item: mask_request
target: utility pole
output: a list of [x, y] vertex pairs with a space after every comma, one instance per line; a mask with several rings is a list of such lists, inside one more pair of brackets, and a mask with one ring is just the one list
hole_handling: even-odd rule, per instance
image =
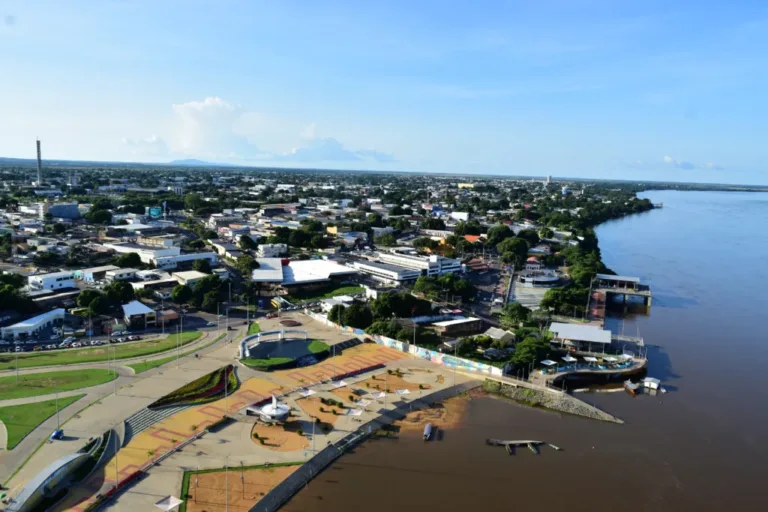
[[228, 511], [228, 454], [225, 458], [225, 511]]
[[60, 430], [60, 421], [58, 403], [58, 389], [56, 392], [56, 412], [57, 426], [57, 430]]
[[19, 375], [18, 358], [19, 348], [20, 346], [16, 344], [15, 346], [14, 344], [15, 358], [15, 366], [16, 382], [17, 387], [18, 385]]

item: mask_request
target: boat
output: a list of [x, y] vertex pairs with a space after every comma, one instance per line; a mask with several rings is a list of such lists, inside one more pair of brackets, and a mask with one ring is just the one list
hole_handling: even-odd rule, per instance
[[528, 443], [528, 447], [534, 454], [539, 455], [539, 450], [537, 446], [532, 443]]
[[424, 441], [429, 441], [431, 437], [433, 429], [432, 423], [428, 423], [425, 427], [424, 429], [423, 436]]
[[639, 391], [640, 385], [636, 383], [634, 383], [630, 380], [628, 380], [624, 382], [624, 388], [627, 393], [632, 396], [636, 396], [637, 395]]
[[515, 455], [515, 445], [508, 444], [505, 446], [509, 455]]

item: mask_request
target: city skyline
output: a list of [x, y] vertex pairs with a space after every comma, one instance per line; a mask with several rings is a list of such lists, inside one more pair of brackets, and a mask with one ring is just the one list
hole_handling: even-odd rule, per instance
[[0, 58], [9, 77], [0, 104], [5, 121], [0, 129], [0, 157], [35, 158], [31, 141], [38, 137], [45, 142], [44, 160], [167, 162], [190, 159], [238, 165], [595, 178], [631, 180], [767, 184], [764, 114], [768, 105], [762, 94], [765, 78], [763, 48], [768, 11], [756, 2], [727, 7], [714, 2], [647, 2], [638, 7], [601, 1], [551, 2], [486, 2], [481, 9], [451, 2], [349, 4], [344, 2], [166, 2], [126, 1], [5, 3], [0, 8]]

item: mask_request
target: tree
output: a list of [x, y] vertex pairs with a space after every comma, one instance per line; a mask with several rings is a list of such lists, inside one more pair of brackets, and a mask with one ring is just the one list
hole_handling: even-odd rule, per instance
[[250, 236], [246, 235], [242, 235], [239, 241], [239, 245], [240, 249], [245, 250], [254, 250], [259, 246]]
[[212, 270], [210, 262], [208, 259], [199, 259], [194, 261], [193, 265], [193, 269], [199, 272], [210, 274]]
[[297, 230], [292, 230], [288, 238], [288, 244], [293, 247], [303, 247], [307, 246], [310, 242], [313, 235], [305, 231], [296, 229]]
[[519, 327], [521, 323], [527, 322], [532, 311], [519, 303], [508, 303], [503, 307], [500, 318], [500, 322], [503, 329], [509, 330], [513, 330]]
[[367, 221], [370, 226], [375, 227], [382, 227], [384, 226], [382, 218], [378, 213], [370, 213], [367, 217]]
[[140, 257], [138, 253], [133, 252], [129, 253], [125, 253], [119, 256], [114, 260], [114, 264], [119, 267], [124, 268], [137, 268], [141, 266], [142, 262]]
[[540, 238], [537, 232], [533, 230], [528, 229], [526, 230], [521, 230], [517, 235], [517, 237], [521, 238], [527, 241], [530, 246], [532, 247], [538, 244], [540, 240]]
[[499, 224], [489, 229], [487, 235], [487, 245], [494, 247], [504, 240], [504, 239], [514, 237], [513, 231], [506, 225], [502, 224]]
[[332, 322], [340, 325], [343, 321], [343, 315], [346, 308], [343, 304], [335, 304], [331, 309], [328, 314], [328, 319]]
[[344, 325], [360, 329], [364, 329], [371, 325], [373, 318], [371, 311], [366, 305], [355, 303], [346, 308], [343, 315]]
[[178, 285], [173, 288], [171, 296], [172, 300], [178, 304], [183, 304], [188, 302], [192, 298], [193, 290], [189, 286], [185, 285]]
[[538, 337], [532, 335], [525, 338], [515, 346], [515, 351], [512, 357], [512, 362], [520, 366], [527, 366], [531, 364], [542, 360], [546, 358], [550, 351], [550, 344], [548, 339], [542, 336]]
[[397, 243], [395, 235], [392, 233], [385, 233], [375, 238], [374, 242], [378, 245], [385, 246], [393, 246]]
[[438, 230], [445, 230], [446, 226], [444, 220], [437, 218], [429, 218], [422, 222], [421, 226], [423, 229]]
[[539, 231], [539, 235], [541, 239], [551, 239], [554, 235], [554, 234], [553, 230], [548, 227], [542, 227]]
[[311, 248], [316, 249], [322, 249], [327, 248], [328, 242], [324, 235], [320, 234], [315, 234], [310, 240], [310, 244]]
[[235, 266], [240, 274], [245, 277], [249, 279], [253, 270], [259, 267], [258, 262], [252, 257], [247, 255], [243, 255], [237, 258]]
[[67, 229], [65, 225], [61, 223], [55, 223], [52, 228], [54, 233], [58, 235], [60, 235], [66, 232], [66, 228]]
[[202, 198], [200, 194], [196, 193], [187, 194], [184, 200], [185, 209], [194, 211], [204, 206], [205, 202]]
[[474, 220], [466, 222], [459, 222], [454, 230], [455, 236], [474, 235], [480, 235], [482, 232], [482, 228], [478, 222]]
[[103, 296], [99, 291], [91, 289], [84, 289], [80, 294], [77, 299], [77, 305], [80, 307], [89, 307], [92, 302], [97, 298]]
[[414, 240], [413, 245], [417, 250], [422, 250], [422, 251], [427, 249], [432, 250], [437, 248], [439, 244], [435, 241], [430, 238], [426, 237], [421, 237]]
[[403, 207], [399, 205], [396, 205], [389, 210], [389, 215], [394, 216], [398, 216], [406, 214], [403, 208]]
[[111, 283], [104, 288], [106, 299], [113, 304], [124, 304], [129, 302], [134, 299], [134, 291], [132, 286], [126, 281], [116, 281]]
[[211, 290], [213, 291], [206, 292], [203, 297], [202, 304], [201, 308], [205, 311], [211, 313], [216, 311], [219, 303], [219, 292], [216, 290]]
[[205, 247], [205, 243], [204, 241], [200, 239], [195, 239], [197, 240], [193, 240], [188, 243], [188, 246], [193, 249], [201, 249]]
[[86, 215], [87, 220], [93, 224], [100, 224], [105, 225], [110, 223], [112, 219], [112, 215], [110, 211], [106, 210], [93, 210]]
[[521, 238], [514, 237], [516, 238], [508, 238], [504, 240], [497, 246], [497, 250], [502, 254], [502, 262], [506, 264], [513, 264], [518, 269], [522, 268], [526, 260], [529, 248], [527, 241]]
[[98, 296], [91, 301], [88, 306], [88, 311], [90, 316], [97, 316], [109, 312], [109, 304], [107, 300], [102, 296]]

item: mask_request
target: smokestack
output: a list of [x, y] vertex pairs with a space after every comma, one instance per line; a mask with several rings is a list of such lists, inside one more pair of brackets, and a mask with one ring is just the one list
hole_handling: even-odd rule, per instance
[[36, 142], [37, 154], [37, 186], [42, 186], [42, 176], [41, 153], [41, 143], [38, 138]]

